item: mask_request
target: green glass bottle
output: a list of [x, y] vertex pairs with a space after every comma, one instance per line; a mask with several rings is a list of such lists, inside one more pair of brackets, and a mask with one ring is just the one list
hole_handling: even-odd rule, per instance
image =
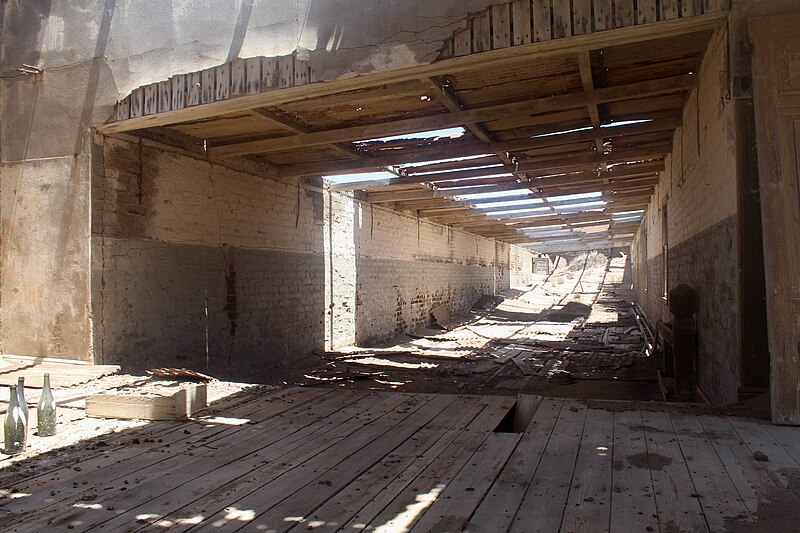
[[17, 386], [10, 386], [10, 394], [9, 405], [4, 424], [4, 453], [11, 455], [17, 454], [23, 452], [26, 446], [27, 427], [27, 421], [19, 404], [18, 397]]
[[29, 418], [29, 410], [27, 402], [25, 396], [24, 377], [19, 377], [18, 382], [17, 391], [19, 404], [27, 421]]
[[57, 411], [57, 405], [51, 390], [50, 383], [50, 374], [45, 372], [42, 392], [37, 407], [38, 436], [43, 437], [54, 436], [56, 433]]

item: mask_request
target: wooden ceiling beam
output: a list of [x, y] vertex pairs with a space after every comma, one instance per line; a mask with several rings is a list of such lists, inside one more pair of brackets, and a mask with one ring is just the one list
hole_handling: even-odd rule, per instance
[[670, 141], [647, 146], [640, 146], [615, 150], [606, 154], [588, 155], [584, 153], [562, 154], [557, 157], [545, 156], [530, 158], [519, 163], [519, 170], [531, 173], [554, 173], [558, 171], [568, 172], [576, 168], [604, 164], [643, 161], [661, 159], [671, 153], [672, 145]]
[[668, 38], [703, 31], [712, 31], [725, 24], [728, 17], [728, 12], [720, 12], [616, 29], [574, 36], [567, 39], [554, 39], [440, 60], [428, 64], [399, 69], [381, 71], [368, 74], [282, 89], [195, 106], [98, 125], [95, 129], [102, 134], [111, 134], [158, 126], [170, 125], [197, 119], [240, 112], [254, 108], [272, 106], [380, 85], [395, 83], [426, 77], [444, 76], [477, 69], [484, 65], [498, 66], [523, 61], [576, 53], [582, 51]]
[[[296, 134], [304, 134], [311, 131], [302, 127], [294, 122], [284, 118], [277, 114], [262, 108], [255, 108], [248, 111], [252, 116], [289, 131]], [[333, 143], [325, 145], [344, 155], [353, 156], [358, 159], [363, 159], [366, 157], [351, 147], [352, 146], [337, 143]]]
[[[542, 195], [536, 191], [529, 194], [510, 197], [492, 198], [482, 198], [463, 200], [456, 200], [452, 198], [444, 197], [425, 198], [421, 199], [401, 201], [394, 202], [394, 206], [398, 209], [407, 210], [435, 209], [433, 208], [449, 209], [463, 207], [475, 207], [483, 205], [494, 204], [505, 202], [512, 202], [540, 200]], [[612, 195], [608, 194], [604, 195], [605, 198], [612, 199], [620, 195], [629, 193], [616, 193]], [[487, 208], [493, 211], [509, 208], [509, 207], [496, 207]]]
[[[544, 171], [547, 164], [554, 161], [551, 155], [539, 166], [527, 161], [517, 167], [510, 165], [497, 166], [463, 171], [438, 172], [429, 174], [420, 174], [375, 180], [331, 184], [331, 190], [366, 190], [402, 184], [433, 183], [443, 179], [452, 180], [486, 176], [509, 175], [515, 172], [531, 172], [534, 165], [539, 172]], [[602, 138], [613, 138], [662, 131], [672, 131], [681, 124], [678, 118], [670, 120], [601, 129], [600, 131], [584, 131], [538, 138], [507, 141], [488, 146], [490, 152], [495, 145], [501, 145], [508, 151], [530, 148], [548, 147], [587, 141], [598, 135]], [[603, 163], [612, 162], [614, 155], [613, 151], [608, 158], [605, 154], [583, 156], [591, 160], [596, 159]], [[559, 164], [563, 164], [564, 159], [558, 159]]]
[[[282, 137], [213, 146], [208, 147], [209, 158], [221, 158], [306, 148], [331, 143], [348, 142], [455, 127], [470, 123], [524, 116], [531, 116], [572, 107], [580, 107], [593, 103], [607, 103], [690, 90], [697, 85], [697, 75], [682, 75], [598, 89], [590, 93], [579, 92], [496, 105], [444, 114], [438, 114], [408, 119], [312, 132]], [[500, 143], [488, 151], [493, 154], [505, 145]]]
[[[525, 227], [523, 224], [531, 222], [549, 221], [572, 220], [570, 217], [586, 214], [587, 219], [582, 219], [578, 218], [574, 221], [591, 221], [595, 219], [591, 216], [598, 216], [602, 220], [601, 214], [609, 214], [630, 210], [630, 206], [606, 206], [602, 210], [590, 211], [583, 211], [568, 213], [562, 213], [557, 211], [551, 214], [541, 214], [534, 216], [511, 216], [500, 218], [489, 218], [489, 220], [505, 224], [512, 228]], [[466, 228], [483, 225], [484, 221], [467, 221], [469, 222], [453, 223], [452, 225], [459, 228]], [[642, 202], [641, 205], [646, 206], [647, 202]]]
[[486, 145], [482, 143], [458, 143], [429, 151], [410, 154], [404, 153], [375, 157], [359, 161], [330, 161], [288, 166], [277, 170], [277, 176], [282, 178], [321, 175], [335, 175], [364, 172], [370, 172], [382, 167], [441, 160], [472, 156], [486, 153]]
[[[541, 178], [533, 180], [501, 184], [493, 186], [468, 186], [447, 188], [392, 191], [367, 193], [367, 203], [382, 203], [440, 197], [451, 197], [457, 195], [461, 196], [465, 195], [514, 191], [528, 189], [544, 189], [561, 185], [565, 182], [560, 180], [569, 178], [558, 176], [550, 178]], [[607, 171], [601, 171], [600, 178], [588, 179], [585, 181], [591, 183], [604, 178], [620, 180], [627, 178], [653, 177], [664, 168], [648, 163], [626, 165], [631, 168], [622, 167], [614, 173]]]
[[[589, 93], [595, 90], [592, 71], [590, 51], [585, 50], [577, 53], [581, 81], [585, 92]], [[588, 110], [593, 129], [598, 131], [601, 125], [598, 107], [597, 103], [592, 102], [587, 105]], [[595, 146], [598, 153], [602, 153], [604, 148], [602, 139], [595, 138]]]
[[[432, 90], [435, 98], [453, 113], [458, 113], [464, 110], [463, 106], [449, 88], [433, 78], [427, 77], [421, 79], [422, 83], [428, 88]], [[476, 122], [467, 122], [463, 126], [470, 131], [480, 140], [487, 143], [492, 143], [495, 141], [494, 137], [479, 124]], [[505, 164], [513, 164], [512, 159], [503, 151], [495, 151], [495, 155]]]
[[[502, 220], [526, 215], [532, 211], [546, 208], [551, 206], [564, 209], [571, 205], [577, 205], [577, 200], [555, 202], [528, 204], [513, 208], [463, 208], [467, 211], [455, 212], [444, 212], [434, 209], [417, 211], [419, 216], [440, 223], [448, 223], [472, 220], [485, 217], [496, 220]], [[605, 201], [607, 206], [616, 207], [624, 207], [628, 210], [634, 210], [639, 207], [648, 205], [651, 194], [651, 189], [643, 192], [638, 191], [622, 194], [631, 194], [623, 199], [617, 200], [609, 200], [604, 197], [600, 197], [586, 200], [590, 201]], [[502, 216], [491, 217], [489, 214], [500, 211], [508, 213]]]

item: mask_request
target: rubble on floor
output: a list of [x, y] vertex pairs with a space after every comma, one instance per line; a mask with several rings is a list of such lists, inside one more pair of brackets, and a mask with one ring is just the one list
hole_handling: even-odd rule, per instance
[[[315, 370], [296, 377], [295, 384], [316, 385], [333, 382], [338, 387], [348, 386], [386, 388], [424, 392], [461, 392], [480, 393], [541, 392], [544, 385], [571, 385], [584, 381], [631, 383], [619, 399], [660, 399], [657, 377], [658, 358], [650, 356], [631, 301], [630, 283], [626, 277], [626, 257], [622, 254], [609, 258], [601, 254], [590, 254], [546, 276], [540, 276], [528, 290], [509, 290], [498, 296], [484, 295], [478, 300], [469, 316], [460, 318], [461, 325], [446, 329], [431, 327], [398, 336], [389, 345], [378, 347], [345, 347], [323, 355], [324, 364]], [[460, 319], [445, 314], [439, 305], [436, 317], [451, 326]], [[577, 386], [575, 391], [563, 392], [569, 396], [581, 394]], [[549, 387], [547, 395], [555, 392]]]

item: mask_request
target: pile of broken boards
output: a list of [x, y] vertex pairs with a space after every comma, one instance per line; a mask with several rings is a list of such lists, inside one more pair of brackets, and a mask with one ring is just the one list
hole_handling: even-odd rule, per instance
[[428, 328], [394, 339], [392, 346], [367, 348], [349, 347], [325, 354], [326, 366], [305, 375], [299, 384], [314, 385], [337, 381], [342, 387], [348, 382], [364, 382], [366, 386], [412, 387], [421, 391], [445, 390], [451, 392], [467, 391], [524, 390], [532, 383], [544, 381], [565, 386], [579, 380], [602, 380], [655, 382], [658, 362], [644, 353], [644, 338], [635, 318], [630, 303], [605, 290], [603, 296], [596, 304], [601, 308], [597, 321], [593, 321], [597, 313], [582, 304], [572, 302], [532, 314], [519, 311], [519, 300], [512, 298], [498, 309], [499, 297], [482, 298], [470, 317], [459, 321], [447, 317], [449, 324], [462, 323], [450, 330]]

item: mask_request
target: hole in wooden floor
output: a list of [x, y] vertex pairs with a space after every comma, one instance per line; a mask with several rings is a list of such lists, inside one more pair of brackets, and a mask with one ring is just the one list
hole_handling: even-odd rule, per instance
[[528, 395], [519, 395], [516, 402], [513, 404], [494, 430], [494, 432], [505, 433], [524, 433], [533, 418], [533, 417], [541, 401], [540, 397]]

